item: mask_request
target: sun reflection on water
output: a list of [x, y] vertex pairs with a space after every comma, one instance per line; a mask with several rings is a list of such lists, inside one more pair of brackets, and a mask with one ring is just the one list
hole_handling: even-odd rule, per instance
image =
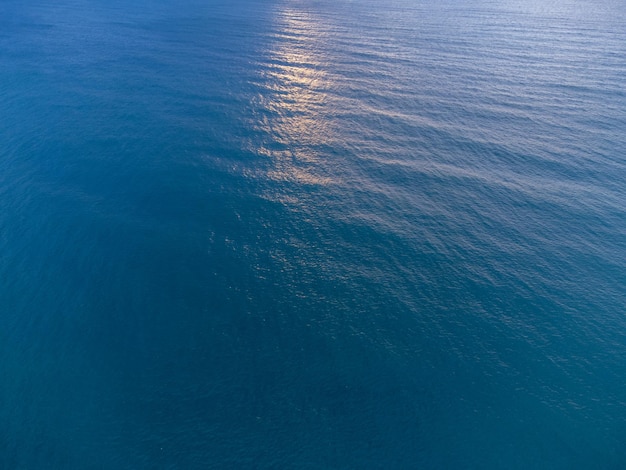
[[324, 46], [326, 38], [318, 18], [309, 12], [293, 9], [284, 9], [276, 16], [276, 31], [274, 35], [276, 49], [270, 51], [264, 66], [261, 91], [255, 99], [258, 109], [256, 126], [261, 129], [265, 136], [261, 145], [256, 149], [256, 153], [269, 157], [272, 162], [270, 170], [265, 176], [272, 180], [311, 185], [327, 185], [334, 182], [323, 164], [324, 150], [333, 139], [329, 116], [329, 92], [331, 81], [325, 69], [326, 61]]

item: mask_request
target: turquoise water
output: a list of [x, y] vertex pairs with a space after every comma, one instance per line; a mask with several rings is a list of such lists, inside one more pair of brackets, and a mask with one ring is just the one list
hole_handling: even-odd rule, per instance
[[626, 11], [620, 1], [522, 0], [457, 2], [313, 0], [135, 2], [6, 0], [0, 1], [0, 469], [151, 469], [184, 468], [404, 469], [477, 468], [622, 469], [626, 464]]

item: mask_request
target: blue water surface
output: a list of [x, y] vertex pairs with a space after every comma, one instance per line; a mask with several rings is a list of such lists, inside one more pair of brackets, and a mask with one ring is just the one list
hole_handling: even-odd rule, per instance
[[136, 0], [1, 0], [0, 5], [0, 469], [442, 469], [626, 469], [626, 10], [621, 0], [443, 0], [266, 0]]

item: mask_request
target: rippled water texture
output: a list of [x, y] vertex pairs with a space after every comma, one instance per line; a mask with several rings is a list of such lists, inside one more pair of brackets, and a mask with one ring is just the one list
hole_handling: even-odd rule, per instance
[[626, 467], [626, 11], [618, 0], [392, 1], [307, 0], [138, 2], [5, 0], [0, 3], [0, 467], [5, 469], [328, 468], [620, 469]]

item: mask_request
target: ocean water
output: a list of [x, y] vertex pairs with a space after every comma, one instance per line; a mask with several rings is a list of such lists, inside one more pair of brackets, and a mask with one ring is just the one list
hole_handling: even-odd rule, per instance
[[136, 0], [1, 0], [0, 5], [0, 469], [184, 469], [231, 468], [286, 469], [626, 469], [626, 10], [621, 0], [444, 0], [361, 0]]

